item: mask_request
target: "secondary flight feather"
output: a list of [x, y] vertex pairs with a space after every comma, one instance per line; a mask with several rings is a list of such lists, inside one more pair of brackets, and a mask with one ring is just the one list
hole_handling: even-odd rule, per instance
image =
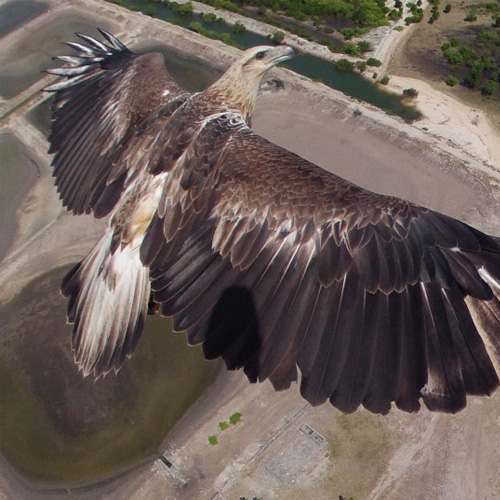
[[81, 34], [82, 43], [69, 43], [77, 55], [60, 57], [66, 64], [49, 72], [66, 77], [47, 89], [55, 93], [50, 140], [56, 186], [63, 204], [75, 214], [93, 213], [95, 217], [109, 216], [109, 224], [101, 241], [64, 279], [61, 290], [69, 298], [68, 318], [74, 325], [72, 343], [81, 372], [98, 376], [119, 368], [134, 349], [141, 334], [151, 297], [163, 315], [173, 317], [175, 330], [186, 331], [189, 344], [202, 344], [206, 358], [222, 357], [229, 369], [243, 368], [251, 382], [269, 379], [278, 391], [300, 379], [300, 394], [312, 404], [330, 403], [348, 413], [362, 405], [375, 413], [386, 413], [393, 404], [406, 411], [417, 411], [421, 400], [431, 410], [455, 412], [465, 407], [467, 394], [489, 395], [497, 388], [500, 351], [500, 240], [447, 216], [398, 198], [379, 195], [360, 188], [253, 133], [249, 125], [261, 79], [271, 67], [293, 56], [292, 48], [260, 46], [245, 51], [220, 79], [201, 93], [189, 94], [170, 78], [160, 54], [135, 55], [112, 35], [100, 29], [104, 42]]

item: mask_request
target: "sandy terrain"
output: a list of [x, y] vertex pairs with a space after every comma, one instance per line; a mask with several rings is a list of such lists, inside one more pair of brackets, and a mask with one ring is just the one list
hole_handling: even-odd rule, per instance
[[[0, 460], [0, 498], [47, 499], [68, 497], [73, 499], [184, 500], [237, 500], [241, 496], [274, 499], [331, 500], [339, 496], [391, 500], [435, 498], [447, 500], [494, 499], [500, 496], [497, 466], [500, 462], [500, 397], [476, 399], [458, 416], [433, 415], [424, 410], [415, 416], [394, 412], [387, 417], [376, 417], [362, 410], [346, 417], [327, 405], [312, 409], [299, 397], [297, 387], [276, 395], [268, 384], [250, 386], [241, 373], [224, 373], [185, 415], [161, 447], [165, 456], [173, 465], [169, 468], [159, 460], [102, 484], [70, 490], [39, 490], [27, 484]], [[418, 103], [426, 118], [413, 126], [349, 99], [339, 93], [283, 70], [274, 73], [285, 81], [285, 92], [262, 95], [254, 120], [254, 128], [266, 137], [337, 173], [374, 190], [406, 197], [474, 224], [486, 231], [500, 233], [498, 180], [494, 133], [485, 120], [453, 100], [448, 101], [421, 82], [391, 79], [404, 88], [411, 86], [420, 90]], [[45, 269], [83, 257], [101, 229], [92, 219], [64, 216], [49, 183], [48, 157], [44, 157], [42, 178], [33, 188], [29, 202], [18, 209], [20, 228], [11, 255], [0, 265], [0, 300], [4, 302]], [[117, 7], [90, 0], [72, 5], [116, 19], [129, 42], [147, 38], [164, 41], [224, 67], [236, 55], [235, 50], [137, 14], [125, 14]], [[13, 130], [31, 150], [41, 153], [46, 147], [43, 137], [18, 113], [0, 123], [0, 130]], [[242, 422], [221, 432], [218, 425], [236, 411], [243, 413]], [[208, 436], [217, 435], [220, 444], [211, 447], [208, 442]], [[62, 8], [62, 2], [53, 2], [53, 8]]]

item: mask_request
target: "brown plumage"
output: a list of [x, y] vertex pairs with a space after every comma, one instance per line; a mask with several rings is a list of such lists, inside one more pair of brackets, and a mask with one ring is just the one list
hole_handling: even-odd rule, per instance
[[496, 366], [500, 358], [500, 241], [449, 217], [397, 198], [377, 195], [352, 184], [275, 145], [251, 131], [249, 124], [262, 74], [293, 53], [289, 47], [259, 47], [246, 51], [219, 81], [202, 93], [191, 95], [181, 90], [170, 78], [157, 53], [137, 56], [103, 30], [107, 45], [83, 36], [88, 45], [72, 44], [79, 56], [63, 58], [69, 65], [50, 72], [69, 77], [48, 89], [56, 92], [50, 138], [56, 184], [64, 205], [76, 214], [93, 212], [96, 217], [111, 214], [109, 228], [100, 243], [63, 281], [63, 293], [69, 297], [68, 318], [74, 324], [73, 343], [76, 359], [84, 373], [99, 375], [118, 368], [132, 352], [141, 333], [151, 291], [163, 315], [173, 316], [175, 330], [186, 330], [190, 344], [202, 344], [206, 358], [222, 357], [230, 369], [243, 368], [251, 381], [269, 379], [278, 390], [286, 388], [300, 377], [301, 395], [314, 405], [328, 401], [347, 413], [362, 405], [374, 412], [387, 412], [393, 403], [405, 411], [417, 411], [420, 397], [429, 409], [455, 413], [466, 405], [466, 394], [491, 394], [499, 384]]

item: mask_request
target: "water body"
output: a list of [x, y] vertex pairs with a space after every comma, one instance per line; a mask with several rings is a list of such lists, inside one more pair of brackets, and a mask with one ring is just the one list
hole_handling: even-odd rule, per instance
[[37, 166], [35, 161], [30, 155], [24, 145], [14, 136], [8, 133], [0, 134], [0, 252], [0, 261], [6, 256], [16, 234], [17, 226], [15, 219], [16, 212], [23, 199], [36, 180], [38, 176]]
[[195, 57], [191, 57], [168, 46], [154, 41], [146, 41], [131, 48], [134, 52], [140, 53], [155, 52], [159, 52], [163, 54], [169, 72], [178, 84], [185, 89], [191, 92], [195, 92], [202, 91], [214, 82], [221, 76], [221, 72], [216, 70], [210, 66], [204, 61]]
[[148, 318], [145, 331], [135, 354], [116, 376], [112, 374], [95, 382], [92, 377], [83, 379], [74, 365], [70, 348], [70, 329], [65, 320], [66, 301], [59, 293], [60, 282], [68, 268], [51, 271], [30, 283], [8, 304], [0, 306], [0, 443], [1, 451], [7, 459], [24, 477], [37, 482], [67, 485], [89, 483], [152, 456], [157, 456], [159, 445], [179, 418], [213, 380], [218, 366], [218, 362], [205, 362], [200, 348], [187, 347], [184, 334], [172, 334], [170, 321], [156, 316]]
[[[332, 63], [323, 59], [307, 54], [301, 54], [283, 65], [298, 73], [313, 79], [321, 80], [325, 84], [350, 96], [378, 107], [391, 114], [395, 114], [410, 122], [422, 116], [416, 108], [404, 105], [402, 96], [387, 92], [357, 73], [337, 71]], [[221, 34], [225, 33], [229, 35], [231, 39], [243, 48], [247, 48], [257, 45], [270, 44], [267, 38], [248, 31], [241, 33], [233, 33], [231, 25], [215, 23], [207, 23], [199, 14], [187, 15], [180, 15], [174, 12], [165, 5], [141, 0], [124, 0], [125, 5], [139, 9], [146, 14], [148, 6], [155, 5], [155, 17], [186, 27], [193, 21], [198, 22], [205, 28]]]
[[0, 5], [0, 38], [4, 36], [43, 13], [48, 9], [47, 5], [43, 3], [30, 0], [13, 0], [11, 1]]

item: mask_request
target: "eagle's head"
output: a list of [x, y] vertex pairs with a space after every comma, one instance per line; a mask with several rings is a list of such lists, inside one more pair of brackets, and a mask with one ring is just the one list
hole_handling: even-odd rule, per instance
[[259, 46], [251, 48], [245, 51], [243, 55], [233, 66], [241, 71], [242, 75], [246, 78], [255, 78], [260, 80], [267, 71], [279, 63], [294, 57], [294, 51], [291, 47], [284, 45], [278, 46]]
[[260, 83], [264, 74], [277, 64], [294, 57], [294, 51], [291, 47], [284, 45], [278, 46], [258, 46], [246, 50], [238, 60], [234, 62], [222, 77], [205, 92], [213, 102], [239, 111], [248, 119], [253, 111]]

